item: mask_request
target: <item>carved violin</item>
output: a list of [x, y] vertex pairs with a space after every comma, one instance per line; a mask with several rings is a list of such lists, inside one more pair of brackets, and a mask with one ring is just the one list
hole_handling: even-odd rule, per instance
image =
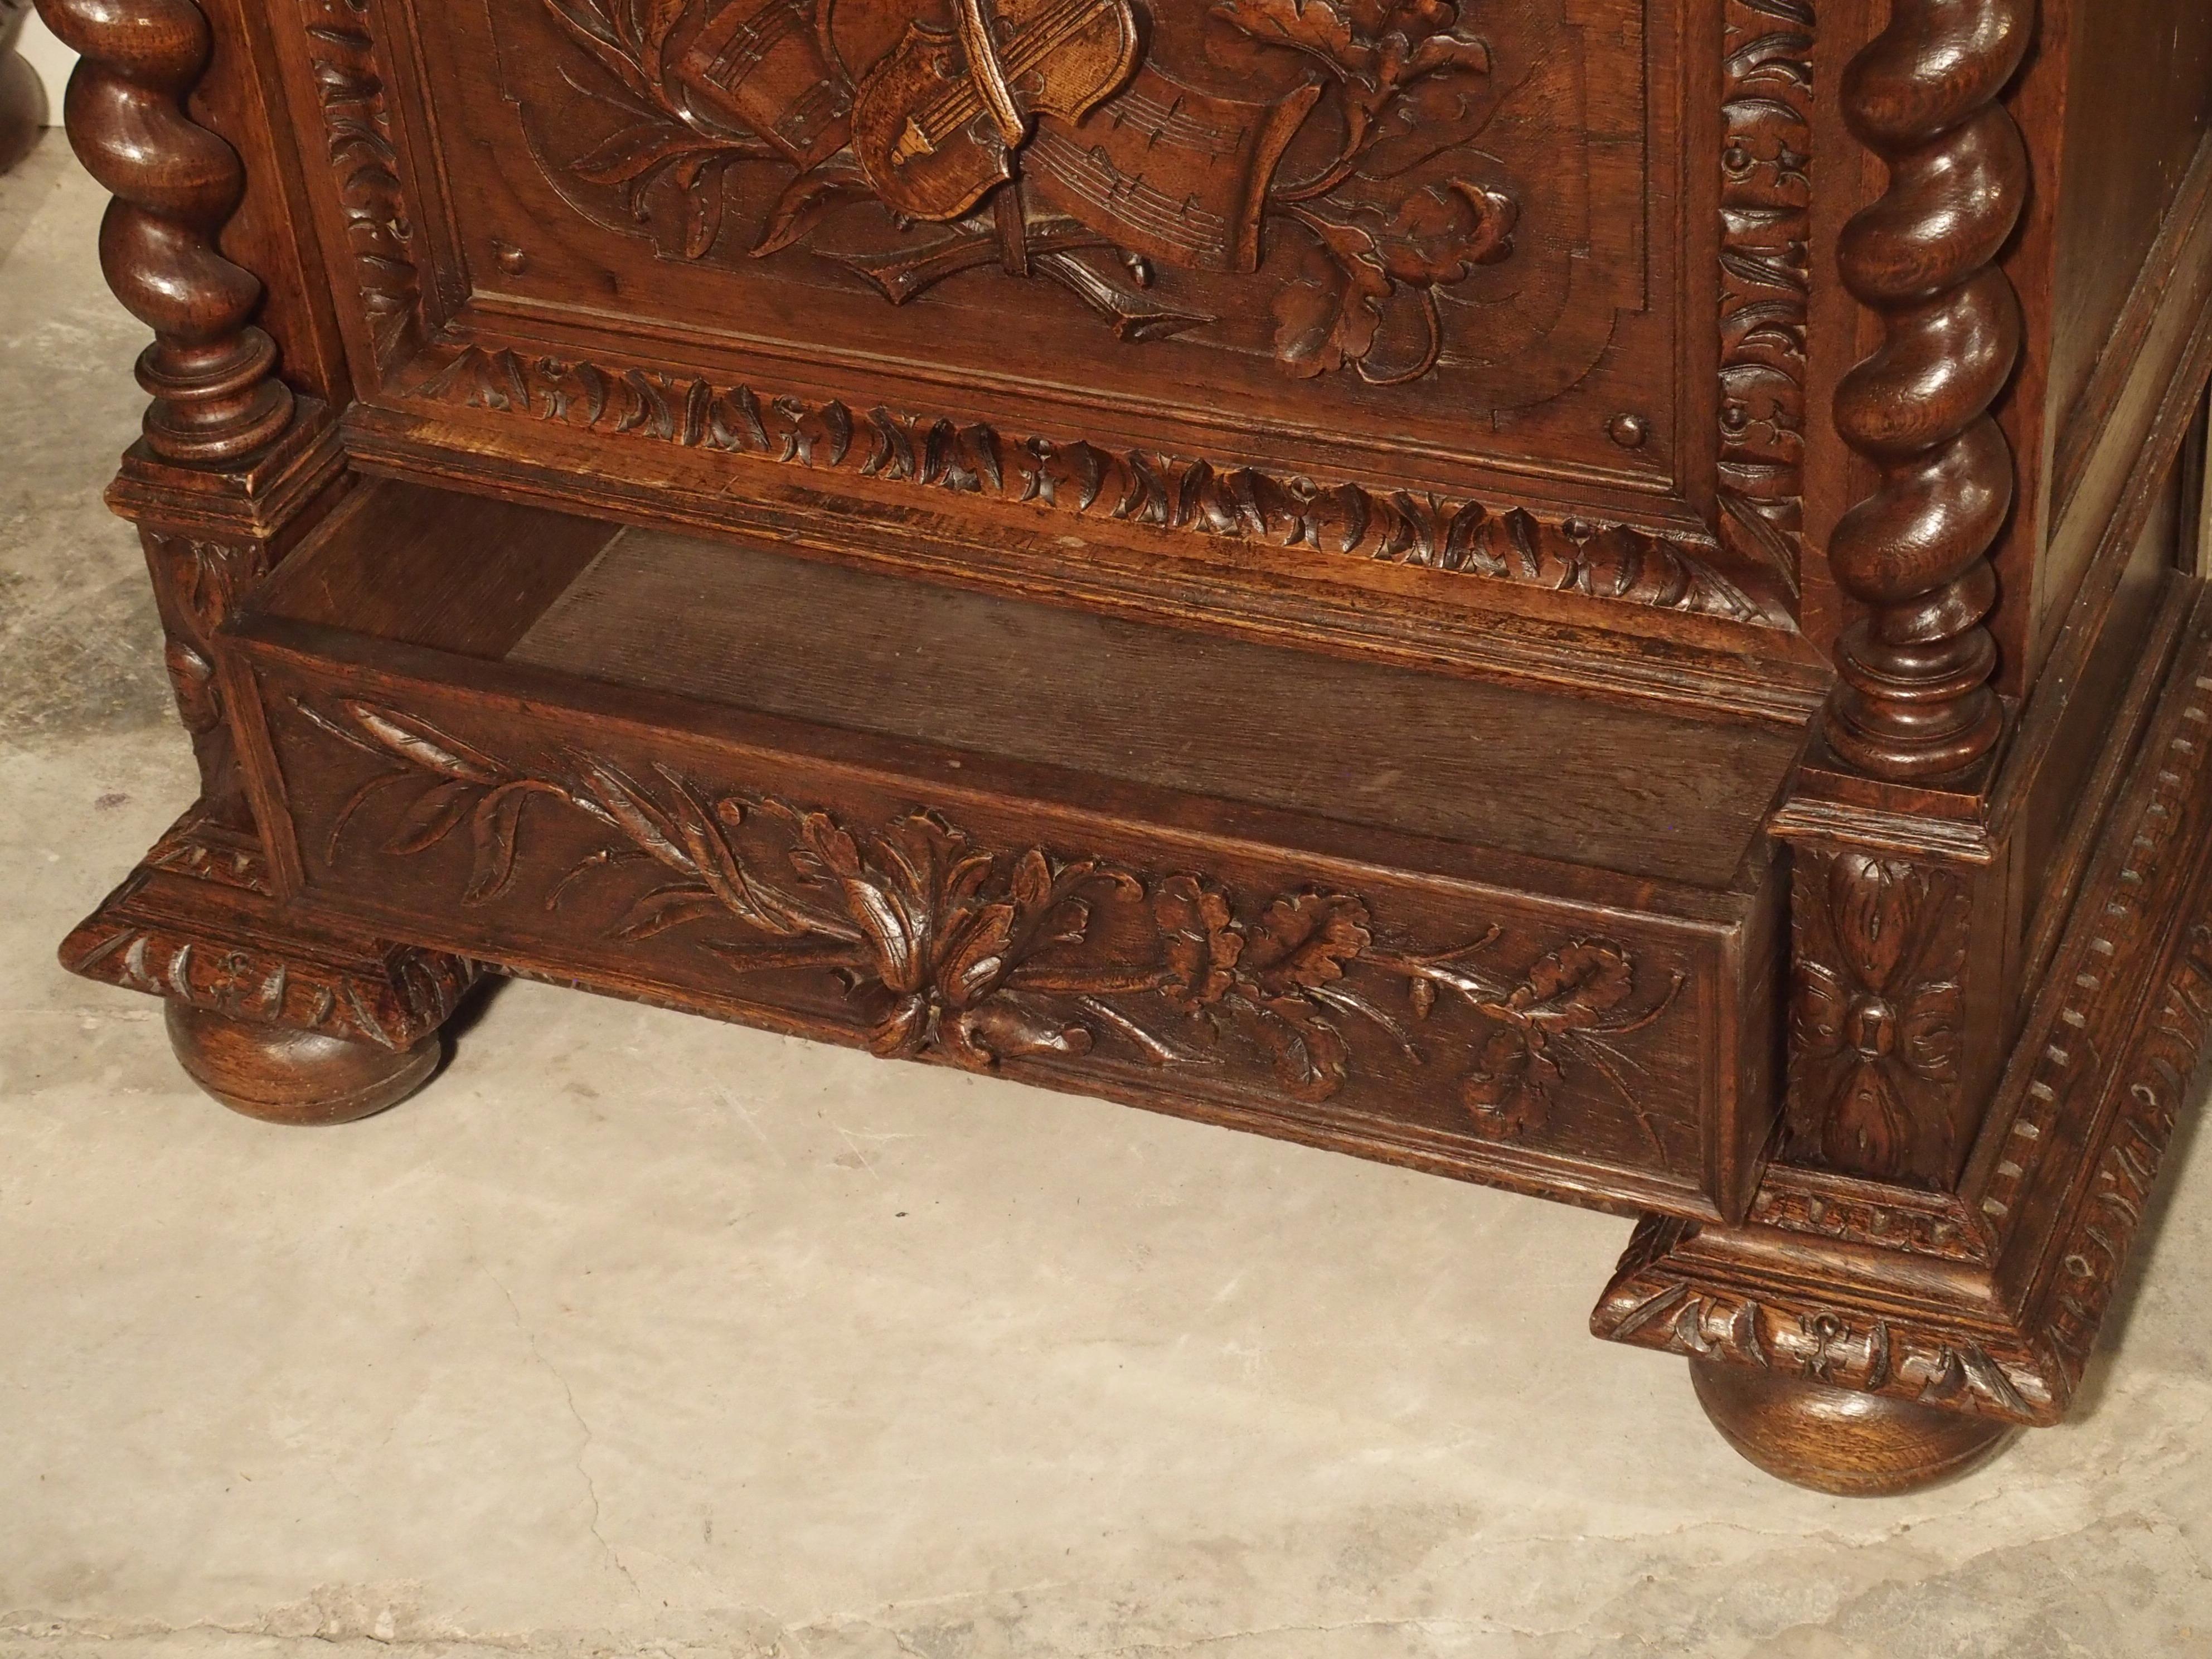
[[880, 198], [896, 211], [918, 219], [950, 220], [967, 212], [993, 187], [1013, 177], [1013, 159], [1037, 113], [1077, 122], [1120, 88], [1139, 61], [1140, 41], [1128, 0], [953, 0], [953, 28], [917, 19], [858, 88], [852, 116], [854, 154]]

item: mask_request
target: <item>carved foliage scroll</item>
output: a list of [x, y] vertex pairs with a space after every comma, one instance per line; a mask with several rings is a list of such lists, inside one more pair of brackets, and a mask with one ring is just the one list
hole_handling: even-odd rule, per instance
[[1377, 1064], [1418, 1074], [1456, 1097], [1458, 1128], [1494, 1140], [1542, 1139], [1571, 1096], [1585, 1115], [1593, 1100], [1633, 1127], [1644, 1163], [1662, 1172], [1693, 1167], [1695, 1126], [1650, 1109], [1632, 1039], [1676, 1009], [1685, 977], [1651, 970], [1619, 940], [1593, 934], [1522, 946], [1498, 926], [1445, 950], [1412, 949], [1387, 937], [1366, 897], [1322, 885], [1246, 893], [1198, 872], [1158, 873], [1035, 845], [996, 848], [942, 814], [912, 808], [866, 825], [769, 793], [710, 787], [665, 764], [641, 774], [604, 755], [564, 749], [557, 766], [516, 764], [399, 708], [347, 698], [327, 707], [295, 698], [290, 706], [324, 744], [369, 763], [319, 830], [318, 855], [331, 866], [373, 845], [382, 858], [413, 860], [448, 846], [466, 849], [464, 909], [509, 905], [532, 864], [517, 849], [540, 813], [564, 823], [566, 873], [547, 878], [534, 906], [600, 916], [607, 945], [685, 951], [738, 996], [814, 997], [835, 987], [835, 1006], [879, 1055], [939, 1058], [972, 1069], [1091, 1055], [1198, 1079], [1211, 1075], [1303, 1103], [1330, 1101]]
[[1728, 0], [1722, 152], [1721, 369], [1719, 485], [1723, 544], [1745, 559], [1777, 568], [1794, 591], [1799, 574], [1810, 256], [1812, 52], [1815, 18], [1810, 0]]

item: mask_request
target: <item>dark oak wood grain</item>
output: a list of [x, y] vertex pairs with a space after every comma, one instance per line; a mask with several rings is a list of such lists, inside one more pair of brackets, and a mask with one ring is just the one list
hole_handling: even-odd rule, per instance
[[1948, 1476], [2068, 1408], [2212, 1024], [2212, 619], [2204, 587], [2203, 414], [2212, 370], [2212, 23], [2174, 0], [40, 0], [83, 60], [67, 112], [76, 149], [113, 194], [103, 266], [155, 337], [141, 370], [152, 405], [110, 498], [141, 530], [201, 799], [63, 947], [71, 969], [169, 1000], [181, 1059], [222, 1098], [286, 1121], [332, 1121], [404, 1093], [483, 965], [908, 1058], [1002, 1073], [1642, 1218], [1593, 1328], [1684, 1357], [1722, 1433], [1762, 1468], [1823, 1491], [1899, 1491]]
[[1999, 1453], [2018, 1431], [2006, 1425], [1873, 1395], [1724, 1364], [1692, 1360], [1690, 1371], [1700, 1405], [1730, 1446], [1768, 1473], [1803, 1486], [1842, 1496], [1876, 1497], [1919, 1490], [1964, 1475]]
[[166, 1024], [173, 1050], [186, 1073], [214, 1098], [245, 1115], [289, 1127], [326, 1127], [351, 1122], [389, 1109], [422, 1087], [438, 1066], [441, 1049], [434, 1032], [398, 1053], [362, 1042], [280, 1025], [242, 1021], [173, 999], [167, 1004]]

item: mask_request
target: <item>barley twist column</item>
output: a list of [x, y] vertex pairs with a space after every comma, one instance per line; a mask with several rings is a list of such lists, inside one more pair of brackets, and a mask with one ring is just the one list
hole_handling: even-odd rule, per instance
[[250, 323], [262, 294], [258, 280], [219, 252], [216, 239], [244, 195], [243, 167], [228, 143], [190, 118], [184, 102], [208, 64], [212, 46], [208, 21], [192, 0], [39, 0], [40, 12], [58, 38], [82, 55], [64, 100], [65, 123], [78, 157], [114, 198], [102, 225], [100, 251], [104, 273], [118, 297], [156, 337], [138, 363], [138, 379], [153, 399], [143, 422], [147, 445], [166, 460], [201, 466], [231, 462], [259, 448], [284, 431], [292, 414], [292, 393], [275, 375], [276, 350], [269, 337]]
[[1834, 403], [1840, 435], [1880, 469], [1877, 490], [1844, 517], [1831, 538], [1830, 560], [1838, 583], [1867, 609], [1837, 647], [1841, 684], [1826, 722], [1831, 747], [1855, 767], [1876, 776], [1906, 781], [1943, 777], [1968, 767], [1991, 750], [2002, 730], [2002, 711], [1989, 684], [1997, 651], [1984, 623], [1996, 598], [1996, 574], [1986, 556], [2009, 513], [2014, 489], [2014, 457], [1990, 409], [2008, 382], [2020, 353], [2022, 323], [2017, 295], [1996, 262], [2025, 207], [2029, 159], [2016, 123], [1997, 99], [2022, 64], [2033, 24], [2033, 0], [1894, 0], [1889, 25], [1846, 69], [1842, 111], [1853, 133], [1890, 166], [1887, 192], [1846, 226], [1838, 247], [1842, 280], [1884, 323], [1883, 345], [1844, 379]]

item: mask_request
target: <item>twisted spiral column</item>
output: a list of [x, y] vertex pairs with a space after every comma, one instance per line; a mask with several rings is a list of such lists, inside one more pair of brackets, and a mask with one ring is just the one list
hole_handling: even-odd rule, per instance
[[191, 119], [184, 102], [208, 65], [213, 45], [207, 19], [192, 0], [38, 0], [40, 12], [58, 39], [82, 55], [65, 95], [64, 118], [72, 144], [87, 169], [114, 196], [100, 229], [100, 254], [106, 279], [125, 307], [155, 331], [155, 342], [140, 358], [137, 378], [153, 398], [143, 423], [147, 444], [163, 459], [193, 465], [217, 465], [246, 455], [281, 434], [291, 417], [293, 397], [274, 372], [276, 351], [268, 335], [249, 324], [262, 295], [259, 281], [218, 252], [216, 238], [245, 193], [243, 166], [228, 143]]
[[2009, 445], [1989, 410], [2008, 381], [2019, 356], [2023, 324], [2017, 294], [1995, 262], [2018, 222], [2030, 186], [2027, 151], [2017, 125], [1997, 99], [2023, 63], [2033, 24], [2034, 0], [1893, 0], [1889, 26], [1847, 66], [1841, 99], [1847, 125], [1891, 169], [1887, 192], [1844, 228], [1838, 258], [1844, 283], [1884, 321], [1884, 344], [1843, 380], [1834, 404], [1844, 441], [1879, 466], [1880, 485], [1836, 526], [1829, 555], [1838, 584], [1868, 608], [1837, 646], [1841, 684], [1826, 713], [1829, 744], [1852, 765], [1877, 776], [1908, 781], [1953, 775], [1987, 754], [2002, 732], [2002, 711], [1989, 684], [1997, 649], [1984, 623], [1996, 598], [1996, 574], [1987, 557], [2014, 501], [2014, 471]]

